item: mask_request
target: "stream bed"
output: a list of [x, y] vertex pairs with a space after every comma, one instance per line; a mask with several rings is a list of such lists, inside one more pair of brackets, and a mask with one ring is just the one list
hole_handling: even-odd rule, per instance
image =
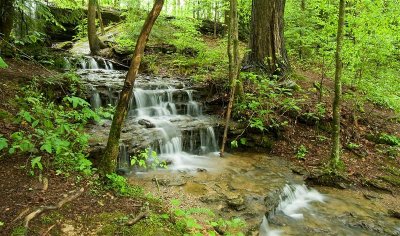
[[[223, 159], [218, 156], [218, 119], [208, 115], [204, 99], [188, 79], [177, 79], [143, 76], [139, 76], [135, 85], [134, 94], [129, 107], [129, 113], [122, 131], [118, 168], [127, 174], [130, 182], [144, 187], [146, 191], [165, 200], [180, 199], [183, 207], [205, 207], [214, 211], [219, 216], [226, 219], [240, 218], [246, 222], [245, 231], [247, 235], [400, 235], [400, 220], [388, 217], [387, 211], [391, 204], [398, 204], [396, 197], [388, 194], [378, 194], [371, 192], [352, 190], [340, 190], [322, 187], [314, 189], [304, 186], [303, 177], [292, 173], [288, 162], [262, 153], [242, 153], [228, 154]], [[85, 57], [81, 63], [82, 69], [78, 71], [87, 85], [88, 97], [94, 109], [116, 104], [126, 71], [114, 70], [113, 64], [107, 60], [89, 57]], [[145, 171], [130, 166], [130, 157], [145, 148], [156, 151], [159, 158], [169, 164], [168, 168]], [[111, 122], [105, 121], [89, 128], [91, 136], [91, 147], [93, 151], [104, 148]]]

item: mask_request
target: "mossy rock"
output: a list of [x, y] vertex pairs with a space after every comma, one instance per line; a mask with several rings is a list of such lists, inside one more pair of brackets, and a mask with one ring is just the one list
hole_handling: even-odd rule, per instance
[[379, 177], [379, 178], [395, 187], [400, 187], [400, 177], [396, 176], [388, 175], [383, 176]]

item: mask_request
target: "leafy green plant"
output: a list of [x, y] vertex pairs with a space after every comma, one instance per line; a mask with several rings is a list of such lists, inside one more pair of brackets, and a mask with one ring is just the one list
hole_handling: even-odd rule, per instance
[[400, 138], [394, 135], [392, 135], [385, 133], [381, 133], [378, 139], [379, 142], [393, 146], [399, 146], [400, 144]]
[[146, 169], [148, 168], [155, 169], [159, 167], [163, 168], [167, 168], [167, 165], [165, 161], [161, 161], [158, 156], [156, 151], [146, 148], [146, 149], [138, 154], [138, 156], [132, 156], [131, 159], [131, 165], [133, 166], [137, 165], [138, 166]]
[[246, 90], [247, 91], [244, 95], [242, 99], [238, 100], [234, 108], [236, 118], [249, 124], [249, 127], [256, 129], [262, 132], [269, 130], [278, 130], [282, 127], [286, 126], [288, 122], [286, 118], [282, 115], [289, 112], [296, 112], [301, 109], [298, 104], [300, 100], [293, 97], [293, 89], [284, 87], [277, 81], [265, 76], [257, 75], [251, 72], [241, 72], [241, 80], [247, 81]]
[[4, 135], [0, 135], [0, 151], [4, 149], [8, 148], [8, 141], [7, 139], [2, 136]]
[[303, 145], [300, 145], [300, 146], [297, 151], [296, 156], [297, 159], [301, 159], [301, 160], [305, 159], [306, 156], [308, 152], [307, 148]]
[[[241, 231], [244, 226], [245, 226], [245, 222], [238, 218], [234, 218], [231, 220], [220, 219], [210, 220], [204, 220], [204, 218], [215, 218], [215, 214], [209, 209], [205, 208], [195, 208], [183, 209], [180, 205], [180, 201], [176, 199], [171, 200], [172, 210], [172, 216], [174, 217], [175, 221], [179, 228], [186, 232], [190, 232], [190, 234], [184, 234], [187, 235], [203, 235], [202, 232], [207, 232], [208, 235], [217, 235], [215, 229], [216, 228], [224, 229], [225, 235], [244, 235]], [[206, 217], [196, 217], [201, 215]], [[169, 217], [166, 214], [165, 217]]]
[[349, 142], [351, 143], [349, 143], [345, 146], [350, 150], [352, 150], [360, 148], [360, 145], [355, 143]]
[[[24, 93], [24, 97], [17, 97], [16, 100], [20, 103], [22, 107], [14, 121], [27, 129], [11, 134], [8, 153], [12, 154], [19, 153], [28, 153], [32, 156], [31, 163], [31, 174], [33, 174], [35, 169], [42, 171], [44, 168], [44, 160], [48, 159], [52, 160], [59, 173], [73, 170], [80, 171], [85, 174], [91, 174], [91, 163], [87, 158], [86, 150], [88, 146], [88, 135], [83, 133], [84, 125], [91, 121], [99, 121], [99, 116], [90, 108], [90, 104], [78, 97], [72, 96], [68, 96], [63, 99], [60, 104], [48, 100], [43, 94], [38, 91], [35, 83], [23, 89]], [[5, 140], [2, 141], [4, 147]]]
[[130, 186], [125, 177], [112, 173], [114, 174], [110, 174], [106, 175], [108, 182], [108, 188], [113, 190], [115, 191], [122, 196], [130, 196], [134, 197], [141, 196], [143, 193], [143, 189], [137, 186]]
[[2, 58], [1, 56], [0, 59], [0, 69], [7, 68], [8, 68], [8, 66]]

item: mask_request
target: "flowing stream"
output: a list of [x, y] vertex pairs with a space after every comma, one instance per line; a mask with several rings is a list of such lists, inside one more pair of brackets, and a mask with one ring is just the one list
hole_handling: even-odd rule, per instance
[[[198, 91], [192, 88], [189, 80], [139, 76], [135, 85], [134, 94], [129, 106], [129, 113], [122, 132], [118, 167], [126, 172], [132, 171], [130, 182], [144, 186], [147, 191], [166, 200], [180, 198], [186, 207], [205, 207], [213, 209], [218, 215], [227, 219], [238, 217], [246, 221], [245, 235], [271, 236], [276, 235], [400, 235], [400, 221], [387, 216], [388, 203], [393, 201], [393, 196], [387, 195], [367, 199], [365, 193], [352, 190], [339, 190], [328, 188], [311, 189], [305, 186], [301, 177], [293, 174], [287, 162], [261, 154], [253, 153], [227, 154], [226, 158], [218, 158], [218, 138], [217, 119], [205, 114], [207, 110]], [[105, 107], [109, 104], [116, 105], [126, 71], [114, 70], [115, 64], [102, 58], [84, 57], [80, 63], [81, 67], [79, 71], [88, 87], [88, 97], [93, 108]], [[168, 162], [168, 169], [160, 169], [148, 171], [133, 169], [130, 165], [130, 157], [143, 148], [148, 148], [157, 152], [159, 158]], [[106, 120], [103, 124], [94, 125], [89, 131], [92, 135], [91, 149], [104, 148], [111, 122]]]

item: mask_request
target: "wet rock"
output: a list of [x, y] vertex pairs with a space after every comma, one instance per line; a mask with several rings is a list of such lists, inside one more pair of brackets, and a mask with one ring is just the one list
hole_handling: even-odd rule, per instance
[[293, 165], [291, 166], [290, 167], [291, 171], [296, 174], [299, 175], [300, 175], [304, 176], [308, 174], [307, 170], [303, 167], [298, 165]]
[[217, 195], [207, 195], [200, 197], [200, 201], [204, 202], [205, 203], [212, 203], [219, 202], [221, 199], [221, 197]]
[[182, 178], [176, 178], [178, 179], [171, 180], [168, 184], [167, 186], [182, 186], [186, 184], [188, 182]]
[[138, 121], [139, 124], [145, 126], [147, 128], [154, 128], [156, 127], [155, 124], [154, 125], [151, 121], [144, 119], [142, 119]]
[[341, 189], [346, 189], [350, 183], [350, 181], [344, 176], [340, 175], [328, 174], [324, 172], [321, 170], [317, 170], [307, 176], [305, 180], [307, 184], [312, 185], [327, 186], [336, 188]]
[[227, 202], [228, 206], [238, 211], [244, 210], [246, 208], [245, 201], [243, 197], [239, 195], [239, 196], [229, 199], [227, 199]]
[[73, 42], [71, 41], [67, 41], [59, 43], [53, 45], [52, 48], [60, 50], [68, 50], [72, 48], [73, 46]]
[[375, 179], [370, 179], [372, 180], [366, 180], [364, 184], [365, 185], [372, 188], [376, 190], [382, 191], [383, 192], [392, 193], [392, 190], [388, 188], [385, 184], [380, 181]]
[[388, 212], [389, 216], [390, 216], [394, 218], [400, 219], [400, 211], [396, 211], [392, 209], [389, 209]]
[[378, 225], [374, 224], [374, 223], [363, 220], [361, 220], [354, 222], [350, 222], [348, 225], [351, 227], [360, 228], [369, 231], [381, 234], [385, 232], [383, 228]]
[[282, 190], [276, 190], [271, 192], [265, 197], [264, 202], [264, 204], [266, 208], [267, 215], [268, 215], [274, 211], [279, 204], [280, 200], [280, 197]]
[[368, 200], [382, 199], [379, 195], [372, 193], [363, 193], [364, 198]]

